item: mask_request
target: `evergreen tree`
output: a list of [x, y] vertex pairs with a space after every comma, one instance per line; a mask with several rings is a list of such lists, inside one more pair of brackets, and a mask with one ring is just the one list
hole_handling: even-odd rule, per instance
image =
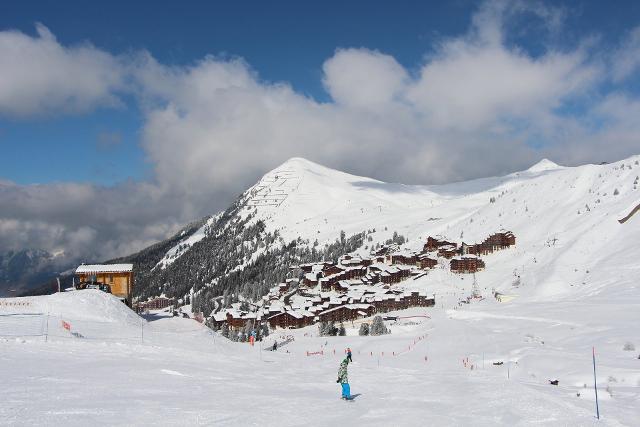
[[341, 321], [340, 326], [338, 331], [338, 335], [341, 336], [346, 336], [346, 330], [342, 322]]
[[367, 323], [362, 323], [359, 330], [359, 335], [362, 336], [368, 336], [369, 334], [369, 324]]
[[228, 325], [225, 321], [222, 326], [221, 333], [223, 337], [228, 338], [230, 337], [230, 330]]
[[370, 330], [370, 335], [376, 335], [374, 336], [387, 334], [390, 332], [389, 331], [386, 327], [381, 316], [375, 316], [372, 324]]
[[251, 333], [254, 329], [253, 326], [253, 322], [246, 322], [245, 326], [243, 329], [243, 334], [245, 338], [245, 341], [247, 341]]
[[334, 322], [333, 321], [329, 323], [327, 334], [331, 336], [336, 336], [338, 333], [338, 328], [336, 327]]
[[327, 322], [323, 321], [321, 321], [318, 326], [320, 336], [326, 336], [327, 334]]

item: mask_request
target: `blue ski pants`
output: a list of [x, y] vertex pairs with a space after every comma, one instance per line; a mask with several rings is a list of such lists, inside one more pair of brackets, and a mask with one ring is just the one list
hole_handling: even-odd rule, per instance
[[351, 397], [350, 392], [350, 385], [347, 383], [343, 383], [341, 384], [342, 388], [342, 396], [348, 398], [350, 398]]

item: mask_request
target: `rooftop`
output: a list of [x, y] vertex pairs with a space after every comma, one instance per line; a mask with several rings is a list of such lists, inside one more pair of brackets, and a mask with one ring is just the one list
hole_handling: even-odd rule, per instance
[[90, 264], [86, 265], [84, 264], [79, 266], [76, 270], [76, 274], [83, 274], [87, 273], [91, 274], [100, 273], [112, 273], [133, 272], [133, 264]]

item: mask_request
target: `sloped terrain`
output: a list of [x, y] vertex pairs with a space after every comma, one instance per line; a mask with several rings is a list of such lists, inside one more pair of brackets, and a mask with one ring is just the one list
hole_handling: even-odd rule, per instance
[[[41, 336], [13, 336], [0, 339], [0, 373], [6, 385], [0, 392], [0, 418], [10, 425], [120, 425], [143, 424], [182, 425], [327, 425], [341, 423], [357, 425], [592, 425], [595, 421], [592, 350], [595, 346], [601, 425], [635, 425], [640, 417], [640, 340], [637, 332], [640, 316], [639, 216], [633, 215], [623, 224], [618, 222], [637, 206], [638, 156], [613, 164], [566, 168], [544, 161], [528, 170], [507, 176], [441, 186], [402, 186], [348, 175], [299, 159], [292, 159], [247, 192], [173, 262], [150, 269], [149, 293], [178, 289], [181, 295], [194, 288], [196, 310], [226, 290], [262, 290], [288, 274], [288, 266], [306, 259], [336, 256], [344, 252], [368, 253], [371, 247], [388, 240], [395, 230], [408, 238], [405, 249], [420, 249], [429, 235], [439, 235], [455, 242], [477, 243], [502, 228], [515, 233], [516, 246], [483, 257], [487, 268], [475, 274], [480, 298], [471, 298], [474, 276], [450, 272], [444, 265], [415, 280], [402, 281], [403, 288], [435, 294], [436, 306], [390, 313], [399, 319], [385, 322], [391, 335], [358, 337], [361, 319], [345, 325], [347, 337], [320, 337], [317, 326], [273, 332], [261, 346], [230, 342], [192, 320], [172, 318], [144, 321], [107, 295], [89, 291], [29, 299], [31, 311], [48, 311], [71, 324], [69, 331], [58, 325], [46, 343]], [[341, 402], [335, 376], [346, 347], [353, 349], [354, 362], [348, 370], [355, 402]], [[4, 299], [0, 314], [17, 314], [16, 299]], [[275, 341], [288, 343], [275, 352], [267, 350]]]
[[[607, 271], [613, 259], [632, 260], [635, 249], [631, 247], [639, 229], [633, 226], [633, 216], [623, 229], [618, 221], [637, 205], [639, 168], [637, 156], [614, 164], [562, 167], [545, 160], [525, 171], [505, 176], [437, 186], [412, 186], [382, 182], [329, 169], [300, 158], [291, 159], [267, 174], [254, 186], [241, 195], [229, 209], [201, 228], [179, 252], [176, 244], [153, 264], [141, 267], [136, 291], [143, 296], [165, 294], [180, 297], [192, 292], [201, 297], [194, 306], [206, 312], [210, 311], [212, 299], [228, 294], [254, 299], [264, 295], [270, 287], [287, 277], [288, 267], [303, 262], [325, 259], [334, 261], [341, 254], [353, 251], [366, 254], [374, 247], [387, 241], [396, 232], [408, 239], [407, 249], [420, 249], [427, 236], [439, 235], [457, 242], [476, 243], [502, 228], [514, 232], [517, 238], [516, 250], [487, 257], [487, 269], [478, 277], [492, 289], [508, 291], [517, 277], [521, 291], [544, 298], [590, 286], [605, 277], [596, 277], [599, 271]], [[636, 271], [634, 266], [618, 270], [628, 281]], [[352, 237], [351, 244], [341, 244], [341, 235]]]

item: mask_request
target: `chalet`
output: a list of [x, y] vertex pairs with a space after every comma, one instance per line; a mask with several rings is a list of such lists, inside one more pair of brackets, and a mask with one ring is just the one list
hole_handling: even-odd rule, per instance
[[344, 322], [354, 320], [358, 318], [372, 316], [375, 312], [375, 308], [370, 304], [346, 304], [322, 312], [318, 315], [319, 321], [330, 322]]
[[450, 259], [457, 255], [458, 253], [458, 249], [456, 244], [449, 244], [447, 245], [441, 246], [438, 250], [438, 256], [444, 257], [445, 258]]
[[427, 241], [423, 247], [423, 252], [431, 252], [436, 251], [443, 246], [456, 246], [456, 244], [452, 242], [449, 242], [445, 240], [440, 240], [429, 236], [427, 240]]
[[374, 299], [374, 305], [377, 312], [386, 312], [394, 310], [399, 309], [399, 305], [396, 299], [396, 295], [390, 293], [390, 294], [377, 295]]
[[483, 243], [493, 248], [493, 250], [498, 250], [507, 248], [510, 246], [515, 245], [515, 237], [513, 233], [509, 231], [496, 233], [488, 237]]
[[424, 254], [418, 257], [417, 263], [416, 263], [419, 268], [424, 269], [431, 268], [435, 267], [438, 263], [436, 259], [430, 258], [428, 255]]
[[278, 291], [280, 295], [282, 295], [289, 291], [289, 284], [287, 283], [280, 283], [278, 286]]
[[450, 264], [450, 268], [452, 272], [459, 273], [473, 273], [478, 271], [484, 269], [485, 264], [479, 257], [472, 255], [466, 255], [451, 259]]
[[395, 253], [391, 255], [391, 264], [414, 265], [416, 265], [418, 260], [416, 255], [414, 254], [400, 253]]
[[357, 267], [352, 267], [348, 268], [344, 271], [342, 275], [343, 279], [349, 280], [352, 279], [360, 278], [366, 275], [367, 271], [367, 268], [363, 266], [359, 266]]
[[227, 320], [227, 316], [225, 311], [221, 311], [216, 313], [212, 313], [210, 318], [209, 319], [208, 323], [212, 328], [216, 329], [220, 329], [225, 324]]
[[347, 268], [350, 267], [366, 267], [372, 264], [372, 260], [368, 258], [354, 257], [348, 255], [344, 255], [346, 256], [341, 257], [339, 261], [340, 265]]
[[254, 324], [259, 323], [258, 314], [254, 313], [239, 312], [233, 309], [227, 309], [229, 310], [220, 311], [216, 313], [212, 313], [208, 321], [211, 326], [217, 329], [221, 328], [226, 323], [230, 328], [238, 330], [244, 328], [248, 322], [250, 324]]
[[82, 264], [77, 268], [75, 273], [79, 278], [80, 282], [97, 282], [106, 284], [110, 286], [111, 293], [121, 299], [129, 306], [131, 306], [132, 298], [132, 294], [134, 283], [133, 264], [96, 264], [88, 265]]
[[300, 310], [289, 310], [269, 317], [268, 322], [271, 328], [300, 328], [314, 324], [314, 314]]
[[302, 282], [303, 285], [309, 287], [313, 287], [317, 286], [318, 282], [318, 273], [312, 272], [307, 272], [309, 273], [305, 273]]
[[169, 298], [162, 296], [160, 296], [147, 301], [138, 303], [134, 305], [136, 312], [143, 312], [147, 310], [160, 310], [166, 308], [170, 306], [175, 305], [175, 299]]
[[304, 273], [311, 273], [312, 270], [314, 265], [316, 264], [312, 263], [305, 263], [307, 264], [302, 264], [298, 266]]
[[332, 290], [336, 285], [338, 281], [338, 279], [337, 275], [334, 276], [324, 277], [320, 279], [319, 280], [321, 291], [326, 292], [328, 292]]
[[338, 266], [332, 264], [328, 264], [327, 266], [326, 264], [322, 270], [322, 273], [324, 277], [332, 276], [333, 275], [338, 274], [344, 271], [344, 269]]
[[408, 292], [404, 294], [403, 298], [407, 303], [409, 307], [416, 307], [414, 306], [422, 307], [435, 306], [435, 298], [427, 298], [427, 296], [417, 291], [411, 291], [413, 292]]

